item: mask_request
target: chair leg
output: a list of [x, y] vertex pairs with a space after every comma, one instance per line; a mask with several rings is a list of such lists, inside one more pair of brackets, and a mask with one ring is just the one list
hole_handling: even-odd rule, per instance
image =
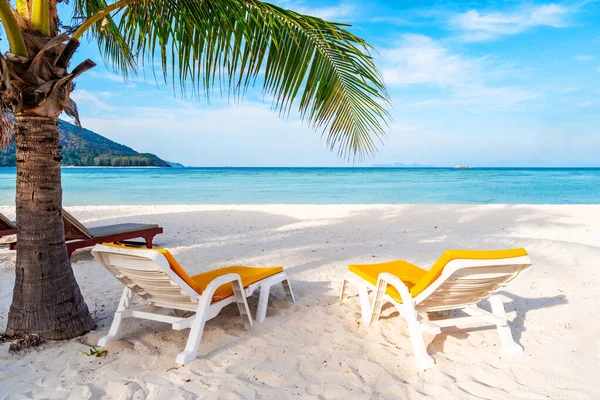
[[117, 310], [115, 314], [108, 334], [100, 339], [97, 346], [104, 346], [109, 343], [117, 339], [118, 339], [118, 335], [123, 318], [121, 313], [128, 307], [129, 307], [132, 294], [131, 290], [129, 288], [125, 288], [122, 294]]
[[498, 295], [493, 295], [489, 299], [493, 314], [503, 319], [503, 323], [496, 324], [502, 346], [505, 354], [509, 356], [514, 356], [522, 354], [524, 350], [522, 346], [515, 342], [510, 329], [501, 297]]
[[379, 319], [384, 300], [385, 292], [387, 288], [387, 284], [385, 282], [379, 281], [374, 296], [373, 303], [371, 308], [370, 315], [369, 326], [374, 325]]
[[353, 279], [352, 278], [352, 282], [348, 279], [348, 275], [343, 278], [342, 285], [340, 292], [340, 304], [347, 299], [348, 295], [347, 293], [348, 289], [348, 285], [350, 282], [357, 288], [359, 296], [359, 300], [361, 309], [361, 319], [364, 324], [368, 326], [371, 316], [371, 308], [369, 302], [369, 296], [368, 289], [366, 285]]
[[[185, 365], [196, 359], [211, 302], [214, 291], [218, 286], [217, 284], [212, 290], [208, 289], [206, 293], [201, 298], [200, 302], [197, 307], [196, 315], [191, 325], [191, 329], [188, 338], [185, 349], [176, 358], [177, 365]], [[231, 282], [233, 289], [236, 302], [245, 327], [249, 330], [252, 326], [252, 321], [245, 295], [245, 291], [239, 278]]]
[[153, 241], [154, 235], [145, 237], [144, 238], [146, 244], [146, 247], [149, 249], [153, 248]]
[[[266, 318], [266, 314], [268, 306], [268, 300], [270, 292], [270, 289], [275, 282], [268, 283], [264, 282], [261, 286], [258, 305], [257, 309], [256, 320], [258, 323], [262, 323]], [[295, 304], [295, 299], [288, 276], [284, 274], [284, 277], [281, 281], [283, 288], [285, 294], [289, 301]]]
[[69, 260], [76, 249], [75, 249], [67, 243], [67, 251]]
[[[241, 284], [241, 281], [237, 280], [232, 283], [234, 294], [240, 315], [243, 321], [244, 327], [248, 330], [252, 328], [253, 324], [247, 301], [245, 294], [245, 290]], [[266, 296], [268, 300], [268, 289], [267, 291]], [[261, 300], [262, 298], [262, 288], [261, 290]], [[259, 301], [260, 304], [260, 298]]]
[[197, 308], [196, 315], [192, 323], [186, 346], [183, 352], [179, 353], [175, 360], [178, 365], [185, 365], [196, 359], [206, 321], [206, 309], [209, 307], [206, 301], [201, 301]]
[[266, 317], [266, 313], [268, 305], [268, 299], [271, 285], [263, 284], [260, 290], [259, 300], [257, 309], [256, 320], [259, 323], [263, 323]]
[[348, 287], [348, 281], [345, 277], [342, 282], [342, 284], [340, 292], [339, 301], [340, 305], [341, 305], [343, 301], [347, 299], [348, 295], [347, 293]]
[[286, 277], [286, 279], [282, 281], [282, 285], [284, 292], [286, 296], [290, 302], [294, 303], [296, 302], [291, 285], [290, 279]]
[[362, 320], [365, 325], [369, 325], [369, 319], [371, 315], [371, 311], [370, 307], [369, 300], [368, 290], [366, 285], [360, 284], [358, 287], [359, 298], [361, 309], [361, 316]]
[[427, 353], [423, 335], [423, 330], [421, 324], [418, 319], [418, 314], [417, 314], [413, 304], [402, 304], [403, 309], [400, 313], [406, 318], [410, 337], [417, 368], [421, 371], [434, 367], [435, 363], [434, 359]]

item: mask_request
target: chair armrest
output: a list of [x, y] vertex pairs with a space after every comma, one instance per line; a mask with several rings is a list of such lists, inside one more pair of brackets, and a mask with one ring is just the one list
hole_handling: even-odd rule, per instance
[[[220, 276], [212, 280], [202, 292], [201, 296], [208, 296], [208, 298], [212, 300], [213, 295], [218, 288], [223, 285], [231, 282], [234, 287], [234, 293], [236, 289], [243, 290], [242, 281], [241, 283], [241, 278], [238, 274], [234, 273], [230, 273], [225, 275]], [[236, 288], [236, 284], [239, 286]]]
[[385, 284], [384, 293], [387, 288], [387, 284], [392, 286], [400, 293], [403, 303], [412, 301], [412, 296], [409, 289], [403, 281], [398, 277], [390, 273], [380, 273], [378, 276], [378, 286]]
[[413, 299], [407, 286], [401, 279], [396, 276], [389, 273], [380, 273], [378, 276], [378, 281], [376, 289], [376, 294], [373, 303], [371, 314], [370, 326], [374, 324], [379, 318], [384, 298], [388, 285], [393, 286], [400, 294], [403, 304], [412, 304]]

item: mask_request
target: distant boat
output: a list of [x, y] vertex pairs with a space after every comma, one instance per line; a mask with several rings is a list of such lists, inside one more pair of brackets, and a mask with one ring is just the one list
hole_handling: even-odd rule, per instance
[[455, 165], [455, 167], [453, 168], [458, 169], [468, 169], [472, 168], [470, 166], [460, 165]]

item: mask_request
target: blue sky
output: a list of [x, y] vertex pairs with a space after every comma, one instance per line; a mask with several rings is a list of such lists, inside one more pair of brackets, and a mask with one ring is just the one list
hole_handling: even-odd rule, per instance
[[[393, 122], [377, 155], [359, 165], [401, 162], [440, 165], [467, 164], [477, 166], [600, 166], [600, 2], [590, 1], [548, 3], [507, 1], [416, 2], [402, 1], [288, 1], [275, 2], [297, 11], [352, 24], [351, 30], [371, 43], [377, 49], [376, 60], [391, 93]], [[156, 84], [152, 75], [125, 81], [104, 66], [93, 44], [83, 45], [76, 59], [93, 58], [99, 65], [80, 78], [73, 97], [78, 102], [83, 126], [140, 151], [151, 152], [165, 159], [193, 166], [341, 166], [349, 164], [328, 151], [319, 133], [311, 130], [293, 113], [285, 120], [270, 111], [270, 102], [262, 97], [259, 86], [240, 105], [215, 96], [209, 105], [202, 101], [187, 100], [174, 95], [170, 87]]]

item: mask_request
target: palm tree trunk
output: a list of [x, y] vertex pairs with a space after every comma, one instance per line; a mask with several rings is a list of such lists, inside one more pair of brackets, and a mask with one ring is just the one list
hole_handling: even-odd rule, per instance
[[17, 185], [16, 189], [17, 243], [16, 277], [12, 304], [9, 311], [7, 329], [8, 334], [37, 333], [43, 338], [57, 340], [68, 339], [84, 334], [95, 327], [74, 276], [64, 240], [64, 230], [61, 213], [62, 197], [60, 164], [61, 160], [57, 118], [23, 113], [16, 115], [16, 147]]

